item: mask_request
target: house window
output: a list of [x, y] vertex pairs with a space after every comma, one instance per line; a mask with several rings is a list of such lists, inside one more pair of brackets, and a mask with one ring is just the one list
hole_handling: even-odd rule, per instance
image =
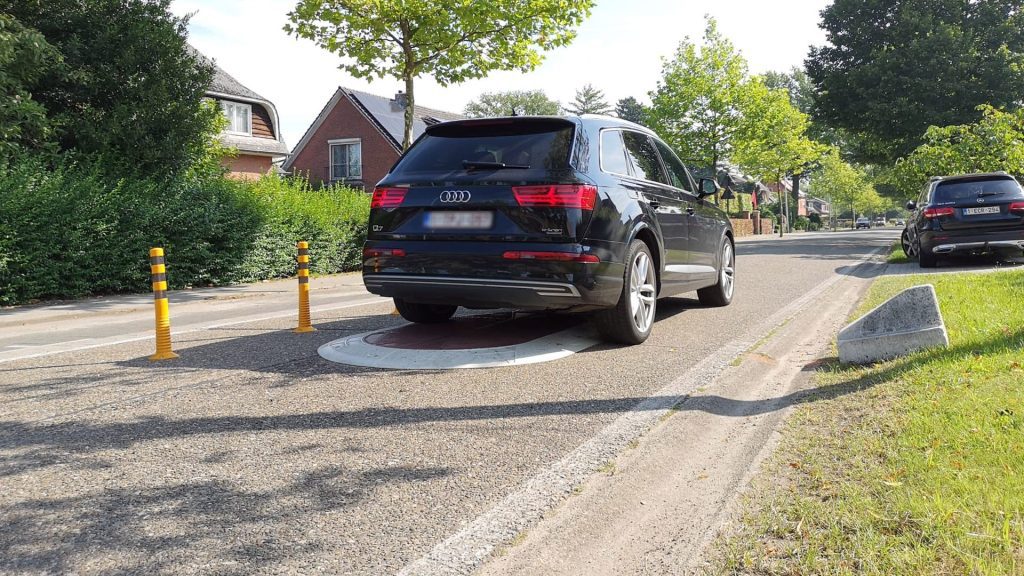
[[361, 145], [360, 139], [349, 139], [329, 141], [331, 162], [330, 171], [330, 180], [358, 180], [362, 178]]
[[251, 118], [252, 112], [251, 105], [242, 103], [221, 101], [222, 108], [228, 121], [227, 132], [237, 134], [251, 135]]

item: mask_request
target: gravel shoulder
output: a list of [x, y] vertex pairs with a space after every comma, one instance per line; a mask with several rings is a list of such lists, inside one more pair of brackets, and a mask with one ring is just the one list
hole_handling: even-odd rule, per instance
[[851, 276], [833, 286], [805, 310], [747, 352], [717, 378], [700, 386], [629, 450], [603, 464], [601, 470], [560, 507], [495, 555], [494, 559], [476, 573], [482, 576], [546, 574], [572, 575], [687, 574], [699, 572], [703, 552], [724, 522], [762, 460], [775, 446], [777, 430], [793, 406], [804, 402], [816, 360], [830, 346], [834, 335], [874, 276], [884, 268], [880, 265], [865, 267], [863, 277]]

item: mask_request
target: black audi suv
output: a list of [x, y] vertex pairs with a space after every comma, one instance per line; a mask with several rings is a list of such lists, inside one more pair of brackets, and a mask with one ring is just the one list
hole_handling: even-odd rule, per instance
[[658, 298], [696, 290], [701, 303], [722, 307], [732, 301], [735, 283], [735, 256], [732, 227], [726, 215], [706, 199], [717, 190], [714, 180], [696, 181], [670, 148], [647, 128], [614, 118], [587, 115], [580, 117], [515, 117], [466, 120], [430, 125], [373, 191], [367, 240], [363, 252], [363, 280], [369, 292], [393, 298], [400, 315], [414, 323], [446, 322], [460, 306], [473, 309], [504, 308], [593, 312], [596, 325], [607, 339], [631, 345], [645, 341], [652, 329]]
[[932, 178], [925, 187], [917, 201], [908, 202], [907, 207], [912, 213], [902, 234], [902, 247], [909, 257], [918, 259], [922, 268], [934, 268], [942, 255], [992, 253], [1002, 257], [1020, 259], [1024, 254], [1024, 192], [1014, 177], [1004, 172], [983, 174], [973, 174]]

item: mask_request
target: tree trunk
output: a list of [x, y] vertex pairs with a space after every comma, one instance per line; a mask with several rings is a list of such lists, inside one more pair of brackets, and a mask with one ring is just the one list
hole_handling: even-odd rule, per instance
[[[793, 197], [796, 215], [794, 218], [799, 217], [799, 205], [800, 183], [801, 174], [795, 174], [792, 176], [793, 188]], [[789, 230], [792, 231], [792, 228]]]
[[404, 128], [403, 151], [408, 149], [412, 144], [414, 136], [413, 130], [415, 97], [414, 96], [414, 81], [411, 73], [407, 72], [405, 77], [406, 97], [406, 107], [404, 113]]
[[402, 149], [407, 150], [412, 144], [414, 136], [413, 128], [415, 99], [414, 92], [414, 79], [416, 72], [416, 65], [411, 43], [411, 31], [408, 22], [402, 21], [400, 25], [402, 36], [402, 45], [405, 62], [403, 73], [403, 78], [405, 82], [406, 98], [406, 106], [404, 112], [404, 133]]

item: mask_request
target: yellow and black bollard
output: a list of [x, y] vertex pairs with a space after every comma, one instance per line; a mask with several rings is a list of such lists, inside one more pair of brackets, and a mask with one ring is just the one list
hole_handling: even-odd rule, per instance
[[317, 330], [311, 325], [309, 295], [309, 268], [310, 260], [308, 246], [308, 242], [302, 241], [297, 243], [298, 253], [298, 279], [299, 301], [299, 322], [297, 327], [293, 332], [300, 333], [313, 332]]
[[156, 346], [156, 353], [148, 358], [153, 361], [179, 358], [172, 350], [170, 329], [169, 308], [167, 293], [167, 279], [164, 252], [162, 248], [152, 248], [150, 251], [152, 288], [154, 295]]

